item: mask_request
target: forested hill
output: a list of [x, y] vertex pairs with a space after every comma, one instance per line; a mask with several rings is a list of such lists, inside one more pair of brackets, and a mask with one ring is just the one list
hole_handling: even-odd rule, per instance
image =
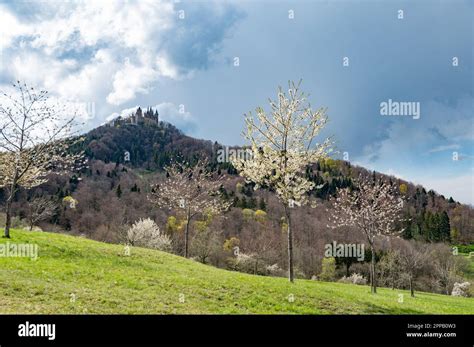
[[[231, 175], [235, 174], [235, 170], [227, 163], [216, 163], [217, 152], [224, 147], [216, 142], [192, 138], [184, 134], [173, 125], [165, 122], [147, 123], [135, 125], [117, 122], [114, 124], [110, 123], [95, 129], [86, 134], [83, 148], [90, 159], [137, 169], [143, 169], [151, 171], [160, 171], [173, 160], [184, 160], [193, 164], [198, 158], [206, 157], [211, 160], [213, 168], [218, 168]], [[326, 200], [333, 195], [338, 187], [351, 186], [353, 177], [357, 177], [359, 173], [368, 174], [388, 179], [398, 185], [408, 204], [407, 213], [412, 217], [404, 237], [421, 237], [435, 241], [448, 240], [452, 238], [458, 238], [462, 240], [474, 240], [473, 209], [454, 201], [451, 197], [446, 197], [435, 192], [399, 179], [378, 173], [370, 173], [363, 168], [351, 166], [349, 162], [337, 160], [326, 160], [315, 165], [306, 173], [319, 185], [324, 184], [322, 188], [312, 193], [317, 197]], [[238, 199], [237, 204], [242, 205], [242, 199]]]
[[193, 158], [212, 156], [212, 141], [198, 140], [185, 135], [177, 128], [167, 122], [160, 122], [156, 124], [145, 124], [133, 125], [125, 123], [113, 125], [109, 124], [96, 128], [85, 135], [85, 140], [83, 144], [86, 155], [92, 160], [100, 160], [106, 163], [120, 163], [135, 168], [141, 168], [151, 170], [159, 170], [171, 162], [169, 160], [180, 158], [188, 161]]
[[[54, 177], [47, 183], [28, 192], [20, 191], [15, 197], [15, 210], [18, 218], [25, 218], [28, 214], [30, 198], [43, 195], [49, 196], [61, 205], [64, 198], [70, 196], [79, 202], [75, 210], [64, 208], [58, 209], [52, 217], [40, 223], [43, 229], [80, 233], [96, 239], [114, 242], [120, 241], [119, 231], [141, 218], [151, 217], [163, 225], [169, 225], [169, 211], [157, 209], [147, 201], [146, 196], [151, 184], [163, 176], [163, 168], [173, 160], [183, 160], [194, 164], [200, 156], [209, 158], [213, 169], [219, 170], [227, 176], [223, 189], [224, 196], [233, 202], [234, 207], [230, 213], [233, 225], [226, 227], [223, 238], [235, 236], [245, 239], [241, 234], [251, 230], [242, 211], [250, 210], [267, 212], [269, 227], [275, 234], [281, 231], [281, 210], [275, 195], [267, 191], [255, 191], [239, 177], [229, 163], [217, 163], [217, 151], [224, 147], [216, 142], [197, 139], [185, 135], [171, 124], [157, 120], [131, 124], [123, 120], [104, 125], [85, 134], [81, 147], [89, 158], [89, 167], [71, 177]], [[299, 208], [301, 228], [307, 228], [308, 238], [312, 229], [324, 230], [326, 239], [335, 239], [325, 226], [329, 198], [335, 194], [337, 188], [351, 186], [354, 179], [361, 173], [388, 180], [397, 185], [400, 193], [407, 201], [405, 213], [410, 220], [405, 227], [404, 237], [436, 242], [467, 243], [474, 241], [474, 212], [472, 208], [419, 186], [383, 174], [371, 172], [343, 161], [328, 159], [309, 167], [306, 174], [321, 188], [310, 193], [320, 201], [319, 209]], [[302, 237], [299, 241], [303, 244], [310, 242]], [[0, 198], [4, 192], [0, 190]]]

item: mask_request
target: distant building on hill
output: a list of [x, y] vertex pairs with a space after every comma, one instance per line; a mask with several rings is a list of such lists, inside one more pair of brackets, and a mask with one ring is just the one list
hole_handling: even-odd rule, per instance
[[120, 116], [114, 119], [108, 123], [108, 126], [115, 127], [125, 125], [133, 125], [133, 126], [145, 124], [154, 124], [159, 125], [159, 114], [157, 110], [153, 110], [150, 106], [144, 113], [141, 108], [142, 107], [138, 107], [135, 113], [133, 113], [127, 117], [124, 118]]

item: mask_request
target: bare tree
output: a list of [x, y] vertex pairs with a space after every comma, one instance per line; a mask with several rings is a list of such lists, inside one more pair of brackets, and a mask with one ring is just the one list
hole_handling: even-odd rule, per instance
[[189, 252], [189, 234], [190, 224], [194, 217], [202, 213], [210, 213], [214, 215], [219, 214], [227, 210], [232, 204], [223, 200], [219, 189], [222, 185], [222, 176], [216, 176], [207, 170], [207, 161], [200, 161], [193, 167], [188, 165], [176, 163], [166, 168], [167, 176], [165, 183], [155, 185], [148, 197], [151, 202], [162, 208], [175, 209], [183, 211], [186, 217], [186, 225], [184, 237], [184, 256], [188, 258]]
[[386, 235], [399, 235], [402, 231], [394, 230], [395, 223], [400, 220], [400, 217], [403, 206], [403, 200], [395, 194], [396, 190], [392, 185], [382, 181], [376, 181], [371, 178], [359, 176], [356, 189], [352, 190], [348, 188], [342, 189], [338, 189], [338, 194], [334, 201], [331, 219], [333, 228], [344, 226], [356, 226], [363, 232], [369, 244], [371, 251], [371, 264], [370, 268], [371, 286], [371, 292], [376, 294], [376, 280], [375, 263], [376, 249], [375, 240], [377, 236]]
[[412, 297], [415, 297], [414, 290], [414, 284], [421, 271], [426, 264], [426, 260], [428, 256], [425, 245], [417, 242], [412, 242], [414, 243], [407, 242], [405, 246], [401, 248], [399, 252], [403, 273], [408, 281], [410, 292]]
[[437, 244], [431, 252], [432, 263], [434, 267], [436, 278], [436, 280], [446, 295], [450, 295], [451, 290], [453, 289], [454, 283], [458, 281], [460, 282], [464, 280], [461, 275], [466, 266], [467, 260], [460, 256], [453, 255], [449, 246], [442, 244]]
[[200, 263], [206, 264], [213, 255], [217, 255], [220, 250], [222, 246], [221, 237], [222, 232], [213, 229], [207, 225], [202, 227], [197, 231], [192, 239], [192, 254], [197, 258]]
[[13, 85], [15, 92], [10, 95], [0, 92], [0, 187], [6, 187], [8, 191], [6, 206], [6, 221], [4, 236], [10, 238], [11, 216], [11, 208], [13, 199], [19, 187], [27, 189], [40, 185], [48, 181], [48, 175], [54, 172], [63, 173], [76, 169], [83, 164], [83, 153], [74, 154], [67, 150], [78, 140], [71, 139], [75, 116], [67, 117], [63, 108], [53, 106], [48, 100], [48, 95], [46, 91], [38, 92], [24, 84], [18, 82]]
[[27, 220], [28, 220], [30, 231], [32, 230], [35, 224], [46, 219], [51, 218], [54, 214], [58, 206], [54, 201], [45, 197], [36, 197], [29, 201], [28, 204]]
[[386, 287], [387, 285], [393, 289], [399, 286], [400, 280], [402, 274], [403, 268], [402, 268], [400, 251], [398, 249], [394, 249], [388, 251], [382, 258], [379, 264], [379, 269], [380, 279]]
[[252, 157], [248, 160], [241, 158], [231, 158], [233, 164], [240, 173], [247, 181], [256, 183], [255, 188], [266, 187], [273, 189], [277, 195], [284, 208], [286, 218], [288, 251], [288, 277], [290, 282], [294, 281], [293, 246], [293, 232], [291, 220], [291, 208], [309, 203], [308, 192], [315, 188], [315, 184], [305, 177], [305, 169], [311, 164], [327, 156], [331, 149], [331, 140], [326, 138], [322, 144], [315, 143], [315, 139], [327, 122], [326, 109], [313, 110], [308, 102], [305, 94], [298, 89], [301, 82], [297, 84], [289, 82], [288, 95], [279, 87], [277, 100], [269, 100], [271, 111], [268, 115], [261, 107], [257, 107], [255, 119], [251, 113], [245, 116], [247, 130], [243, 135], [250, 142], [252, 149]]

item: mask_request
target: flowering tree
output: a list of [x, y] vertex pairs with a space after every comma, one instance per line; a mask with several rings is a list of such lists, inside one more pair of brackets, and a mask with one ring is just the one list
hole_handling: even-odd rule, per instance
[[70, 138], [75, 117], [66, 117], [63, 108], [54, 107], [48, 100], [47, 91], [38, 92], [24, 84], [18, 82], [13, 85], [15, 92], [10, 95], [0, 92], [0, 187], [6, 187], [8, 191], [6, 205], [6, 222], [4, 234], [6, 238], [10, 237], [9, 231], [11, 226], [11, 207], [14, 196], [19, 187], [27, 189], [40, 185], [48, 181], [48, 175], [52, 173], [64, 173], [81, 167], [84, 163], [83, 153], [74, 154], [69, 151], [70, 147], [78, 141]]
[[305, 177], [305, 169], [311, 164], [326, 157], [331, 150], [331, 139], [326, 139], [321, 143], [315, 143], [316, 137], [327, 122], [326, 109], [313, 110], [308, 102], [305, 94], [299, 90], [300, 83], [289, 82], [288, 95], [280, 87], [278, 91], [277, 100], [270, 100], [270, 113], [266, 113], [261, 107], [256, 108], [256, 117], [251, 114], [245, 115], [247, 130], [244, 134], [245, 138], [250, 142], [252, 149], [252, 157], [248, 160], [235, 157], [230, 157], [233, 165], [247, 181], [255, 183], [255, 189], [265, 187], [273, 189], [284, 206], [288, 241], [288, 276], [291, 283], [294, 279], [293, 260], [293, 231], [291, 227], [291, 208], [309, 203], [308, 194], [316, 186]]
[[189, 238], [189, 229], [192, 219], [198, 215], [206, 212], [215, 215], [226, 211], [232, 203], [224, 201], [221, 197], [220, 189], [223, 176], [216, 177], [206, 169], [207, 161], [200, 161], [193, 167], [183, 164], [176, 163], [166, 168], [167, 176], [166, 182], [162, 184], [158, 184], [154, 186], [148, 198], [153, 203], [162, 208], [175, 209], [183, 211], [186, 216], [186, 224], [184, 238], [184, 256], [188, 258]]
[[130, 245], [135, 246], [140, 246], [145, 247], [152, 248], [164, 251], [171, 251], [171, 239], [165, 234], [161, 232], [158, 226], [154, 221], [149, 218], [146, 219], [141, 219], [133, 224], [127, 231], [127, 241]]
[[371, 292], [376, 293], [375, 253], [376, 251], [375, 240], [377, 236], [386, 235], [399, 235], [402, 231], [394, 230], [394, 224], [400, 220], [401, 212], [403, 208], [403, 200], [397, 196], [395, 187], [385, 182], [375, 180], [371, 178], [360, 176], [356, 183], [356, 189], [352, 190], [348, 188], [342, 189], [338, 189], [338, 193], [334, 203], [331, 218], [333, 228], [344, 226], [355, 226], [362, 230], [365, 235], [371, 250], [371, 265], [370, 269], [371, 285]]

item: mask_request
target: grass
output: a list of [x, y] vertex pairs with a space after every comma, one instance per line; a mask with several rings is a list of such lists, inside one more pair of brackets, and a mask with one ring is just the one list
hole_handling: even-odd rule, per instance
[[465, 277], [470, 280], [474, 280], [474, 258], [473, 256], [469, 256], [469, 254], [459, 253], [460, 256], [465, 256], [469, 263], [469, 265], [465, 273]]
[[[416, 298], [411, 298], [408, 291], [380, 288], [377, 295], [371, 295], [369, 287], [338, 283], [298, 280], [292, 285], [286, 279], [250, 275], [219, 269], [177, 256], [153, 250], [133, 247], [130, 256], [124, 255], [124, 247], [61, 234], [12, 230], [12, 240], [0, 239], [0, 243], [30, 243], [38, 245], [39, 253], [38, 259], [7, 257], [0, 257], [0, 313], [79, 314], [87, 313], [104, 314], [301, 314], [474, 314], [474, 298], [461, 298], [429, 293], [416, 293]], [[404, 303], [398, 303], [399, 294], [404, 294]]]

